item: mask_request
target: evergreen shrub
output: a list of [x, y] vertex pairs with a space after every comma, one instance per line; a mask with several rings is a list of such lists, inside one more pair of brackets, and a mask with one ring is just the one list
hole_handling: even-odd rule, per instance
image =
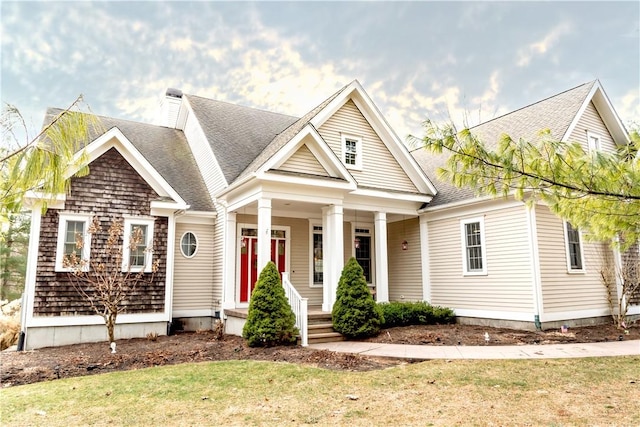
[[382, 310], [374, 300], [368, 287], [361, 267], [353, 256], [344, 267], [338, 285], [336, 297], [332, 312], [333, 325], [334, 329], [349, 338], [359, 338], [377, 335], [384, 321]]
[[297, 328], [295, 328], [295, 316], [289, 304], [281, 283], [280, 275], [275, 264], [270, 261], [261, 272], [257, 283], [252, 293], [248, 311], [248, 317], [243, 329], [243, 338], [247, 339], [249, 346], [254, 347], [262, 346], [267, 347], [277, 345], [294, 343], [298, 334]]
[[430, 324], [447, 324], [455, 322], [455, 315], [452, 309], [438, 306], [432, 306], [428, 303], [423, 301], [417, 302], [396, 302], [380, 303], [384, 318], [383, 328], [389, 328], [399, 326], [419, 325]]

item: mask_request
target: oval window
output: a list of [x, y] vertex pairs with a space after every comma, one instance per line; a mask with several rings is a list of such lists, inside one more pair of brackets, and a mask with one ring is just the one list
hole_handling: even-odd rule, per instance
[[193, 257], [196, 253], [197, 249], [197, 239], [194, 233], [190, 232], [185, 232], [182, 237], [180, 245], [183, 256], [189, 258]]

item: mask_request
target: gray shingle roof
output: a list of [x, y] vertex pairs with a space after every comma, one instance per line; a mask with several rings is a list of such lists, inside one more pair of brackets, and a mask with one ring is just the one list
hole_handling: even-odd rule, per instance
[[298, 120], [298, 118], [290, 116], [227, 103], [191, 95], [185, 95], [189, 102], [199, 123], [203, 130], [228, 184], [232, 183], [247, 167], [274, 139], [278, 135]]
[[[124, 135], [140, 152], [177, 193], [190, 205], [190, 210], [205, 211], [213, 211], [213, 205], [192, 153], [183, 132], [175, 129], [101, 116], [96, 116], [100, 119], [103, 129], [93, 134], [92, 141], [105, 131], [117, 127]], [[45, 123], [49, 123], [55, 115], [59, 114], [63, 110], [50, 108], [45, 119]]]
[[[508, 134], [515, 140], [522, 138], [533, 142], [538, 138], [540, 130], [549, 129], [552, 137], [559, 140], [564, 136], [596, 81], [592, 81], [563, 92], [470, 128], [471, 132], [480, 138], [488, 148], [496, 147], [502, 134]], [[444, 166], [450, 155], [444, 151], [441, 155], [436, 155], [419, 148], [411, 153], [437, 188], [439, 192], [427, 206], [432, 207], [472, 198], [476, 195], [471, 188], [458, 188], [447, 182], [437, 179], [437, 168]]]
[[292, 124], [281, 133], [276, 136], [265, 148], [246, 168], [237, 178], [241, 178], [255, 171], [274, 155], [296, 135], [321, 111], [349, 85], [346, 85], [339, 90], [313, 109]]

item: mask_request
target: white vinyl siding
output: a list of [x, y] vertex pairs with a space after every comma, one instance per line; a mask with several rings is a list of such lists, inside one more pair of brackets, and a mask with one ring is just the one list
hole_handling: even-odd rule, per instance
[[[388, 271], [389, 289], [389, 300], [394, 301], [416, 301], [423, 300], [422, 275], [422, 261], [427, 262], [427, 257], [422, 256], [421, 251], [419, 221], [417, 218], [389, 223], [387, 230], [389, 267]], [[405, 239], [408, 244], [407, 250], [402, 250], [402, 243]]]
[[533, 313], [533, 299], [530, 252], [525, 208], [519, 206], [487, 212], [484, 216], [486, 259], [488, 266], [488, 274], [483, 276], [464, 276], [461, 270], [463, 259], [462, 241], [460, 237], [460, 221], [459, 217], [428, 221], [430, 255], [425, 261], [430, 263], [431, 299], [433, 304], [460, 309]]
[[[213, 283], [214, 267], [213, 258], [214, 248], [213, 225], [199, 224], [177, 223], [176, 228], [176, 234], [173, 296], [173, 310], [209, 310], [215, 307], [214, 288]], [[197, 250], [193, 257], [187, 259], [181, 254], [180, 241], [185, 232], [190, 232], [197, 236], [198, 246]]]
[[600, 149], [603, 151], [616, 151], [616, 146], [608, 130], [592, 102], [587, 107], [568, 139], [569, 142], [577, 142], [581, 143], [586, 151], [589, 151], [588, 133], [599, 137]]
[[350, 169], [351, 173], [360, 186], [411, 192], [418, 192], [415, 186], [359, 110], [354, 102], [350, 100], [342, 107], [317, 130], [323, 138], [327, 142], [338, 158], [342, 158], [343, 146], [342, 135], [357, 135], [362, 140], [362, 170]]
[[330, 175], [313, 154], [306, 145], [303, 145], [288, 159], [278, 169], [278, 170], [324, 176], [328, 176]]
[[545, 313], [564, 312], [607, 308], [606, 290], [600, 279], [600, 269], [604, 258], [609, 256], [610, 249], [605, 244], [584, 241], [582, 246], [585, 274], [570, 274], [567, 270], [567, 260], [563, 221], [551, 213], [548, 208], [539, 205], [536, 209], [536, 218], [539, 252], [543, 307]]

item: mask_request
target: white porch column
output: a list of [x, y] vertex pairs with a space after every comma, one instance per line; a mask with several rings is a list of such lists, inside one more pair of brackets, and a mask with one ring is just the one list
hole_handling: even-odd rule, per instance
[[431, 299], [430, 265], [430, 257], [428, 239], [428, 225], [426, 215], [421, 215], [419, 219], [419, 226], [421, 258], [422, 262], [422, 292], [423, 294], [422, 299], [430, 303]]
[[224, 233], [224, 244], [223, 277], [223, 298], [222, 309], [235, 308], [236, 304], [235, 294], [236, 290], [236, 277], [237, 223], [236, 212], [227, 212]]
[[388, 262], [387, 227], [387, 220], [385, 212], [374, 212], [374, 221], [375, 233], [374, 237], [375, 245], [375, 271], [376, 301], [378, 302], [389, 302], [388, 275]]
[[258, 200], [258, 260], [257, 269], [258, 275], [271, 259], [271, 199], [266, 199], [262, 198]]
[[344, 255], [343, 242], [344, 238], [343, 223], [343, 206], [332, 205], [327, 207], [323, 208], [323, 291], [323, 302], [322, 307], [323, 311], [331, 311], [336, 298], [336, 293], [338, 284], [344, 263]]

